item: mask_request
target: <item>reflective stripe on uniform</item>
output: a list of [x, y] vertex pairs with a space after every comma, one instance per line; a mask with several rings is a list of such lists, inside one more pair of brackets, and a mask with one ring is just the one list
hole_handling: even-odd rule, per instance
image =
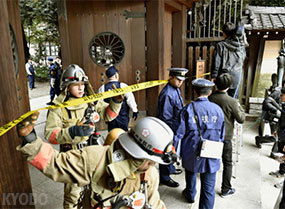
[[57, 134], [61, 131], [61, 128], [57, 128], [53, 130], [49, 138], [48, 137], [48, 141], [52, 144], [59, 144], [56, 139], [57, 138]]
[[118, 114], [111, 109], [109, 105], [105, 110], [105, 112], [109, 117], [113, 118], [117, 117]]
[[54, 151], [51, 145], [47, 143], [43, 143], [39, 152], [34, 158], [33, 160], [29, 161], [29, 163], [35, 167], [40, 170], [44, 170], [50, 161], [54, 152]]

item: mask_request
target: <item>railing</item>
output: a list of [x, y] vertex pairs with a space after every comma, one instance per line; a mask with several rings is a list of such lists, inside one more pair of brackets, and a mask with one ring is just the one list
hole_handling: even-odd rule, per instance
[[188, 11], [188, 16], [189, 14], [188, 21], [187, 42], [197, 42], [214, 41], [218, 41], [222, 39], [221, 27], [227, 22], [231, 22], [235, 24], [240, 20], [242, 16], [243, 4], [243, 0], [204, 0], [196, 2], [192, 10]]

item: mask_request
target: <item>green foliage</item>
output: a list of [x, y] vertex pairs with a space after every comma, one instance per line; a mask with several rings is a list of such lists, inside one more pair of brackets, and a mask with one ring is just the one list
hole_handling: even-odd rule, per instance
[[246, 3], [250, 4], [248, 5], [259, 6], [285, 6], [285, 0], [247, 0]]
[[48, 42], [54, 43], [55, 45], [59, 45], [59, 37], [57, 7], [57, 0], [20, 0], [21, 15], [22, 23], [24, 27], [27, 40], [28, 44], [34, 44], [38, 46], [37, 51], [36, 57], [39, 59], [46, 57], [44, 48], [44, 44]]
[[41, 66], [39, 65], [35, 67], [36, 71], [36, 81], [41, 82], [48, 81], [49, 79], [49, 70], [48, 66]]

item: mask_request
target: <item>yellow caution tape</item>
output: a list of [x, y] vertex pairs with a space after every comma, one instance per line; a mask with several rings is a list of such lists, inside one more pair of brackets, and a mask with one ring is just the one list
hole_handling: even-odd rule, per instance
[[157, 80], [155, 81], [150, 81], [136, 84], [121, 88], [115, 89], [101, 93], [95, 94], [88, 96], [72, 100], [59, 104], [46, 107], [37, 109], [32, 111], [30, 111], [24, 114], [20, 117], [12, 121], [1, 127], [0, 128], [0, 136], [1, 136], [26, 118], [33, 114], [35, 112], [47, 109], [53, 109], [71, 106], [75, 106], [80, 104], [89, 103], [108, 98], [124, 94], [128, 92], [133, 92], [153, 87], [163, 84], [165, 84], [169, 81], [165, 80]]
[[195, 77], [200, 78], [206, 75], [210, 75], [210, 72], [202, 74], [198, 77], [196, 76], [192, 76]]

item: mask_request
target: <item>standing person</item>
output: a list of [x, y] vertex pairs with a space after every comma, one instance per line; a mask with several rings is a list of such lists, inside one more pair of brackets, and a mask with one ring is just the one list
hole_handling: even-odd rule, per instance
[[49, 144], [44, 142], [36, 136], [36, 132], [33, 130], [35, 115], [33, 115], [18, 125], [18, 133], [22, 138], [22, 145], [17, 147], [29, 161], [35, 167], [48, 177], [58, 182], [78, 184], [81, 186], [89, 186], [90, 190], [84, 194], [83, 199], [76, 208], [82, 208], [86, 209], [91, 208], [142, 208], [165, 209], [166, 207], [160, 197], [158, 190], [158, 172], [154, 165], [158, 163], [168, 164], [178, 158], [172, 151], [172, 145], [173, 133], [169, 127], [162, 121], [153, 117], [147, 117], [139, 120], [129, 133], [123, 133], [109, 146], [92, 146], [86, 147], [81, 150], [75, 150], [64, 153], [59, 153]]
[[[196, 179], [197, 173], [200, 173], [201, 188], [199, 206], [200, 209], [214, 209], [216, 173], [220, 167], [220, 159], [200, 157], [201, 145], [201, 138], [199, 134], [199, 131], [204, 139], [215, 141], [224, 141], [224, 115], [222, 109], [217, 105], [208, 100], [208, 96], [211, 94], [214, 83], [208, 80], [199, 78], [192, 81], [193, 88], [198, 97], [195, 101], [185, 106], [180, 113], [179, 125], [174, 138], [175, 148], [181, 139], [181, 149], [180, 153], [182, 160], [182, 165], [185, 169], [186, 187], [182, 193], [183, 195], [189, 203], [194, 203], [196, 192]], [[198, 122], [200, 126], [196, 126]]]
[[54, 59], [51, 57], [49, 57], [48, 60], [49, 67], [50, 85], [50, 102], [47, 103], [47, 105], [52, 105], [54, 104], [53, 101], [55, 97], [55, 95], [59, 95], [60, 93], [60, 75], [61, 70], [55, 62], [54, 64]]
[[[281, 111], [281, 115], [278, 122], [277, 135], [278, 139], [277, 148], [278, 146], [277, 151], [281, 153], [285, 154], [285, 115], [285, 88], [284, 86], [281, 90], [280, 101], [282, 109]], [[278, 178], [283, 177], [285, 176], [285, 162], [281, 162], [279, 166], [279, 170], [271, 172], [268, 174]], [[285, 200], [283, 203], [285, 207]]]
[[58, 96], [60, 93], [60, 81], [62, 73], [62, 68], [61, 61], [60, 57], [57, 56], [54, 62], [55, 67], [56, 71], [56, 75], [55, 77], [54, 86], [55, 94]]
[[246, 55], [245, 47], [246, 43], [243, 41], [244, 37], [244, 28], [241, 26], [237, 27], [232, 23], [227, 22], [222, 28], [225, 39], [224, 41], [219, 42], [216, 46], [213, 68], [211, 74], [212, 79], [214, 80], [220, 75], [224, 73], [229, 73], [232, 77], [232, 84], [228, 91], [228, 95], [235, 98], [238, 98], [239, 90], [239, 86], [241, 82], [243, 73], [243, 65]]
[[34, 65], [32, 59], [29, 59], [27, 63], [25, 65], [26, 72], [28, 77], [29, 85], [30, 90], [34, 90], [32, 89], [36, 88], [35, 85], [35, 70]]
[[[108, 126], [108, 131], [109, 131], [115, 128], [120, 128], [126, 131], [128, 131], [128, 126], [130, 118], [129, 119], [129, 114], [130, 108], [133, 112], [132, 119], [133, 117], [135, 121], [136, 120], [138, 116], [139, 111], [138, 113], [137, 105], [135, 99], [135, 98], [132, 92], [129, 92], [124, 95], [125, 97], [124, 101], [123, 101], [121, 109], [119, 114], [114, 120], [107, 122]], [[124, 83], [119, 81], [119, 71], [113, 66], [112, 66], [107, 69], [106, 73], [107, 79], [108, 77], [108, 82], [100, 87], [98, 91], [100, 93], [107, 91], [112, 90], [114, 85], [117, 88], [122, 88], [128, 86], [128, 85]], [[110, 99], [105, 99], [104, 101], [108, 103], [110, 102]]]
[[279, 56], [277, 58], [278, 68], [277, 68], [278, 84], [279, 87], [283, 87], [282, 84], [284, 79], [284, 75], [285, 61], [285, 50], [283, 47], [279, 52]]
[[[183, 107], [183, 101], [179, 87], [180, 88], [183, 83], [186, 74], [188, 70], [184, 68], [169, 68], [169, 79], [168, 83], [162, 90], [159, 95], [158, 101], [157, 112], [157, 117], [166, 123], [172, 130], [175, 134], [178, 127], [178, 116], [180, 112]], [[170, 174], [182, 174], [182, 169], [176, 169], [172, 163], [168, 165], [159, 165], [160, 177], [160, 183], [166, 185], [170, 187], [178, 187], [179, 183], [173, 180], [170, 176]]]
[[243, 109], [237, 100], [229, 96], [227, 92], [232, 83], [232, 77], [228, 74], [222, 74], [214, 81], [217, 87], [217, 91], [213, 93], [213, 94], [209, 96], [209, 101], [215, 103], [221, 107], [224, 113], [225, 121], [225, 129], [224, 144], [222, 157], [223, 167], [222, 183], [221, 192], [221, 196], [223, 197], [234, 194], [236, 190], [231, 186], [232, 170], [232, 141], [234, 130], [234, 124], [236, 120], [239, 123], [243, 123], [245, 120], [245, 114]]
[[[48, 112], [45, 130], [45, 137], [51, 144], [60, 144], [60, 151], [64, 152], [73, 149], [79, 149], [92, 143], [90, 136], [94, 131], [94, 123], [99, 121], [100, 118], [106, 121], [111, 121], [118, 115], [121, 105], [121, 97], [117, 97], [111, 99], [110, 104], [108, 104], [101, 100], [96, 105], [92, 104], [81, 104], [74, 106], [62, 108], [52, 109]], [[78, 98], [94, 94], [93, 90], [83, 70], [78, 65], [72, 64], [63, 73], [61, 83], [62, 92], [54, 101], [55, 105]], [[77, 204], [79, 197], [80, 197], [81, 187], [75, 184], [65, 184], [64, 191], [64, 209], [74, 208], [74, 205]], [[93, 121], [91, 126], [82, 124], [88, 119], [90, 111]]]

